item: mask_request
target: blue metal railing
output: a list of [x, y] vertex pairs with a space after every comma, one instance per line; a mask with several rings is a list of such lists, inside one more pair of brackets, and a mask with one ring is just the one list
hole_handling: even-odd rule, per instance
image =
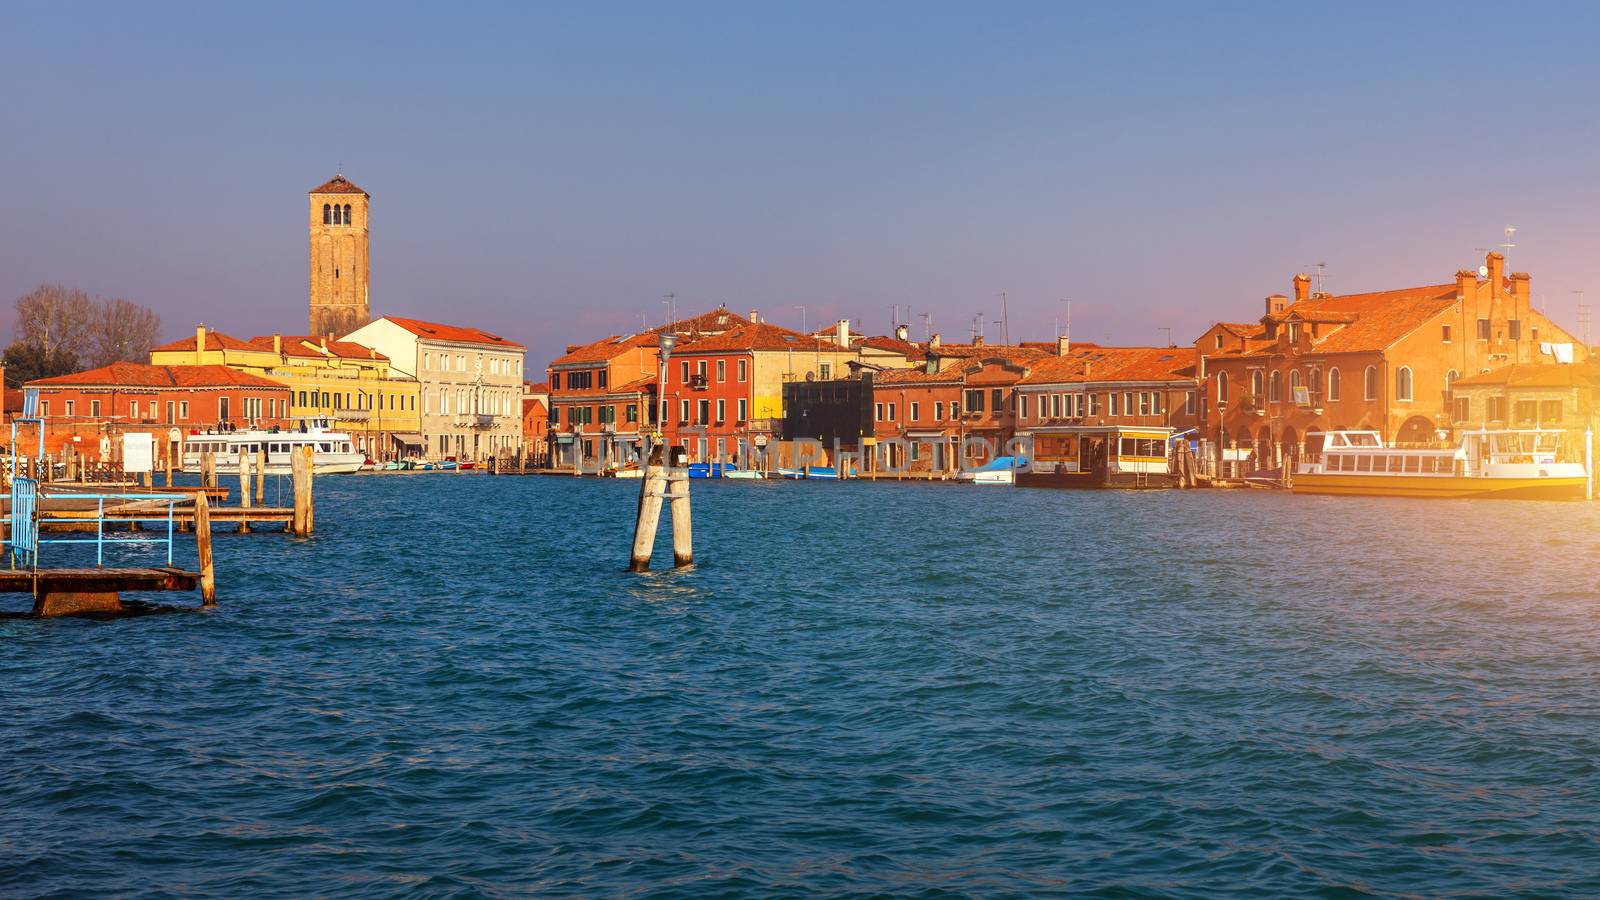
[[[165, 544], [167, 565], [173, 565], [173, 540], [175, 529], [175, 505], [189, 497], [178, 494], [131, 493], [127, 494], [97, 493], [49, 493], [44, 498], [50, 501], [95, 501], [95, 536], [91, 538], [43, 538], [40, 534], [41, 526], [49, 524], [87, 524], [85, 517], [51, 515], [40, 507], [36, 484], [28, 479], [16, 479], [11, 495], [0, 495], [11, 503], [12, 536], [3, 543], [10, 547], [13, 568], [21, 564], [37, 569], [41, 545], [95, 544], [96, 550], [96, 566], [103, 566], [107, 547], [137, 544]], [[105, 530], [107, 522], [131, 522], [158, 521], [165, 517], [165, 534], [149, 537], [108, 535]], [[117, 504], [130, 501], [161, 504], [165, 509], [127, 510], [113, 509], [113, 518], [106, 518], [107, 501]]]

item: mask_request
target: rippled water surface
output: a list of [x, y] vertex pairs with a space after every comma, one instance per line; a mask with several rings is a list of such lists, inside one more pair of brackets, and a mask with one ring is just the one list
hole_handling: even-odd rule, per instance
[[1502, 894], [1596, 896], [1600, 887], [1600, 505], [1323, 499], [1253, 492], [1085, 493], [861, 483], [695, 483], [698, 569], [639, 577], [624, 572], [637, 482], [428, 475], [320, 478], [315, 538], [218, 535], [219, 609], [108, 621], [0, 619], [0, 894], [455, 895], [1025, 895], [1055, 892], [1150, 895]]

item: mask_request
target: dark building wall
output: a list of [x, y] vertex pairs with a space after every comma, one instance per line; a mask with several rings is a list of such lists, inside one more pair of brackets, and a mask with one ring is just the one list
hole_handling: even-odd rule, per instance
[[814, 439], [830, 445], [836, 439], [843, 445], [856, 445], [861, 437], [873, 434], [871, 373], [865, 373], [858, 379], [839, 379], [823, 381], [790, 382], [783, 385], [783, 440]]

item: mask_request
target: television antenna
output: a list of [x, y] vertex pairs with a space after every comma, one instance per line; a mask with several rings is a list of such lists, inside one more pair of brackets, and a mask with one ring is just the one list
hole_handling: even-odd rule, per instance
[[981, 310], [974, 316], [972, 329], [971, 330], [972, 336], [972, 343], [976, 343], [983, 337], [983, 314]]
[[670, 327], [677, 321], [675, 307], [675, 293], [670, 292], [664, 295], [661, 302], [666, 306], [666, 321], [663, 326]]
[[1157, 328], [1165, 333], [1166, 346], [1170, 348], [1176, 346], [1172, 343], [1171, 336], [1172, 328], [1164, 326]]
[[1504, 229], [1504, 240], [1499, 246], [1504, 251], [1503, 256], [1509, 258], [1509, 251], [1517, 246], [1513, 239], [1516, 232], [1518, 230], [1516, 226], [1508, 225]]
[[997, 324], [1001, 324], [1001, 343], [1005, 345], [1010, 345], [1009, 336], [1008, 299], [1006, 291], [1000, 292], [1000, 298], [1002, 302], [1002, 310], [1001, 319]]
[[1316, 285], [1316, 293], [1321, 294], [1326, 294], [1326, 262], [1314, 262], [1307, 267], [1314, 270], [1314, 277]]
[[920, 313], [920, 316], [924, 322], [925, 343], [931, 339], [931, 314], [927, 312]]
[[1576, 290], [1572, 292], [1577, 296], [1577, 318], [1582, 342], [1585, 349], [1591, 347], [1589, 328], [1591, 307], [1585, 300], [1585, 290]]
[[806, 305], [796, 304], [791, 307], [799, 310], [801, 318], [801, 333], [810, 335], [806, 330]]

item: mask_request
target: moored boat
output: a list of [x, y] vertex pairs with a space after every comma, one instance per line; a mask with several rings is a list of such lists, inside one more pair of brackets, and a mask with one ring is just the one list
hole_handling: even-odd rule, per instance
[[308, 446], [313, 447], [313, 473], [318, 474], [344, 474], [358, 472], [366, 462], [365, 454], [354, 449], [349, 434], [328, 430], [326, 420], [315, 420], [296, 431], [267, 431], [255, 429], [186, 435], [183, 442], [182, 465], [186, 473], [199, 473], [203, 454], [212, 453], [219, 471], [237, 471], [241, 452], [255, 461], [262, 450], [266, 451], [266, 475], [291, 475], [293, 454]]
[[1292, 489], [1295, 493], [1312, 494], [1452, 498], [1543, 499], [1583, 499], [1589, 478], [1583, 463], [1560, 460], [1561, 431], [1533, 430], [1482, 430], [1465, 434], [1456, 448], [1418, 449], [1388, 447], [1375, 431], [1337, 431], [1328, 433], [1318, 458], [1301, 463], [1293, 477]]
[[1016, 481], [1015, 476], [1018, 469], [1027, 467], [1027, 460], [1019, 457], [1001, 456], [973, 470], [960, 472], [957, 476], [957, 481], [976, 484], [999, 485], [1014, 485]]

